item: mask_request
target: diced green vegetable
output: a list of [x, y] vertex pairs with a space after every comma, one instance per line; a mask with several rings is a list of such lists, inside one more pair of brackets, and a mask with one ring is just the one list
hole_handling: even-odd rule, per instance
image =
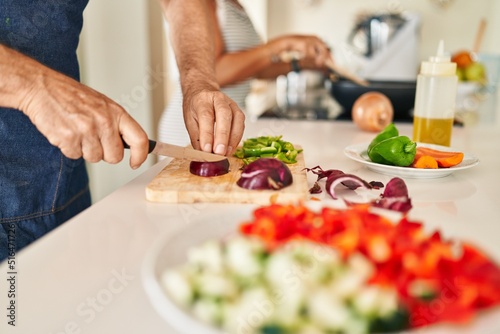
[[370, 333], [387, 333], [400, 330], [403, 328], [409, 328], [409, 320], [410, 318], [408, 312], [404, 309], [398, 308], [400, 309], [395, 310], [392, 314], [384, 318], [375, 318], [371, 321], [370, 326]]
[[292, 164], [297, 162], [296, 158], [299, 153], [302, 152], [302, 149], [296, 149], [292, 143], [282, 140], [282, 136], [261, 136], [254, 138], [250, 138], [244, 141], [242, 147], [238, 148], [235, 153], [234, 156], [243, 160], [244, 164], [248, 164], [256, 159], [261, 157], [274, 158], [278, 159], [287, 164]]
[[263, 334], [287, 334], [288, 332], [287, 330], [282, 327], [278, 325], [265, 325], [260, 329], [260, 333]]

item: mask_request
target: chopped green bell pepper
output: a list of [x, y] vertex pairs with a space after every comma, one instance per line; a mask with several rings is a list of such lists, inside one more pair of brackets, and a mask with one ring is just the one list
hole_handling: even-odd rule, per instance
[[244, 141], [242, 146], [237, 149], [234, 156], [241, 159], [246, 164], [260, 157], [272, 157], [280, 160], [285, 163], [290, 164], [297, 163], [296, 157], [302, 150], [296, 149], [292, 143], [282, 140], [282, 136], [259, 136], [261, 137], [251, 138]]
[[416, 153], [416, 143], [406, 136], [399, 136], [395, 137], [391, 137], [376, 144], [368, 153], [370, 160], [376, 163], [405, 167], [411, 165], [414, 160]]

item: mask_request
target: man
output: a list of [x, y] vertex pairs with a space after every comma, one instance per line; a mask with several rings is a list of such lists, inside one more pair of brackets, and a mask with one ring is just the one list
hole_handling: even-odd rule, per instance
[[[117, 163], [123, 159], [122, 137], [130, 146], [130, 167], [137, 168], [146, 160], [148, 136], [140, 126], [120, 105], [96, 91], [80, 83], [76, 50], [82, 25], [82, 14], [88, 0], [2, 0], [0, 6], [0, 261], [5, 259], [13, 249], [22, 248], [88, 207], [90, 203], [87, 174], [84, 161]], [[184, 99], [184, 115], [192, 143], [195, 148], [222, 154], [230, 154], [240, 141], [244, 127], [244, 115], [236, 104], [220, 92], [214, 77], [213, 37], [208, 27], [209, 16], [204, 0], [161, 0], [161, 4], [171, 25], [176, 57], [180, 69]]]
[[[185, 124], [189, 133], [192, 145], [196, 148], [221, 154], [228, 154], [235, 150], [243, 135], [245, 117], [237, 104], [219, 91], [220, 88], [215, 75], [215, 35], [213, 18], [207, 0], [187, 1], [162, 0], [161, 3], [170, 28], [170, 38], [179, 70], [182, 90], [184, 98], [183, 107]], [[216, 125], [214, 134], [214, 122]], [[203, 81], [198, 78], [205, 78]]]

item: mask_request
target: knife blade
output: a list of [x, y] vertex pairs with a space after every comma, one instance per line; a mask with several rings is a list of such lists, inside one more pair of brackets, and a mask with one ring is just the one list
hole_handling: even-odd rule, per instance
[[[150, 139], [149, 144], [148, 153], [153, 154], [181, 159], [187, 159], [192, 161], [211, 162], [220, 161], [228, 158], [224, 156], [197, 150], [191, 147], [184, 147], [166, 143], [160, 142], [155, 141]], [[125, 149], [130, 149], [130, 146], [121, 138]]]

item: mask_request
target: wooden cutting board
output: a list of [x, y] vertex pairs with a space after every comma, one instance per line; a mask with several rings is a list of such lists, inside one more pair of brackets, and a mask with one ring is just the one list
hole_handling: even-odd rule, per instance
[[229, 157], [230, 167], [230, 172], [225, 175], [213, 177], [202, 177], [191, 174], [189, 170], [189, 161], [185, 159], [173, 159], [146, 187], [146, 199], [153, 202], [174, 203], [193, 203], [202, 202], [225, 203], [249, 203], [263, 205], [274, 203], [286, 204], [307, 200], [309, 195], [303, 152], [297, 156], [297, 163], [288, 165], [293, 175], [293, 184], [280, 190], [249, 190], [240, 187], [236, 184], [241, 174], [242, 161], [234, 157]]

